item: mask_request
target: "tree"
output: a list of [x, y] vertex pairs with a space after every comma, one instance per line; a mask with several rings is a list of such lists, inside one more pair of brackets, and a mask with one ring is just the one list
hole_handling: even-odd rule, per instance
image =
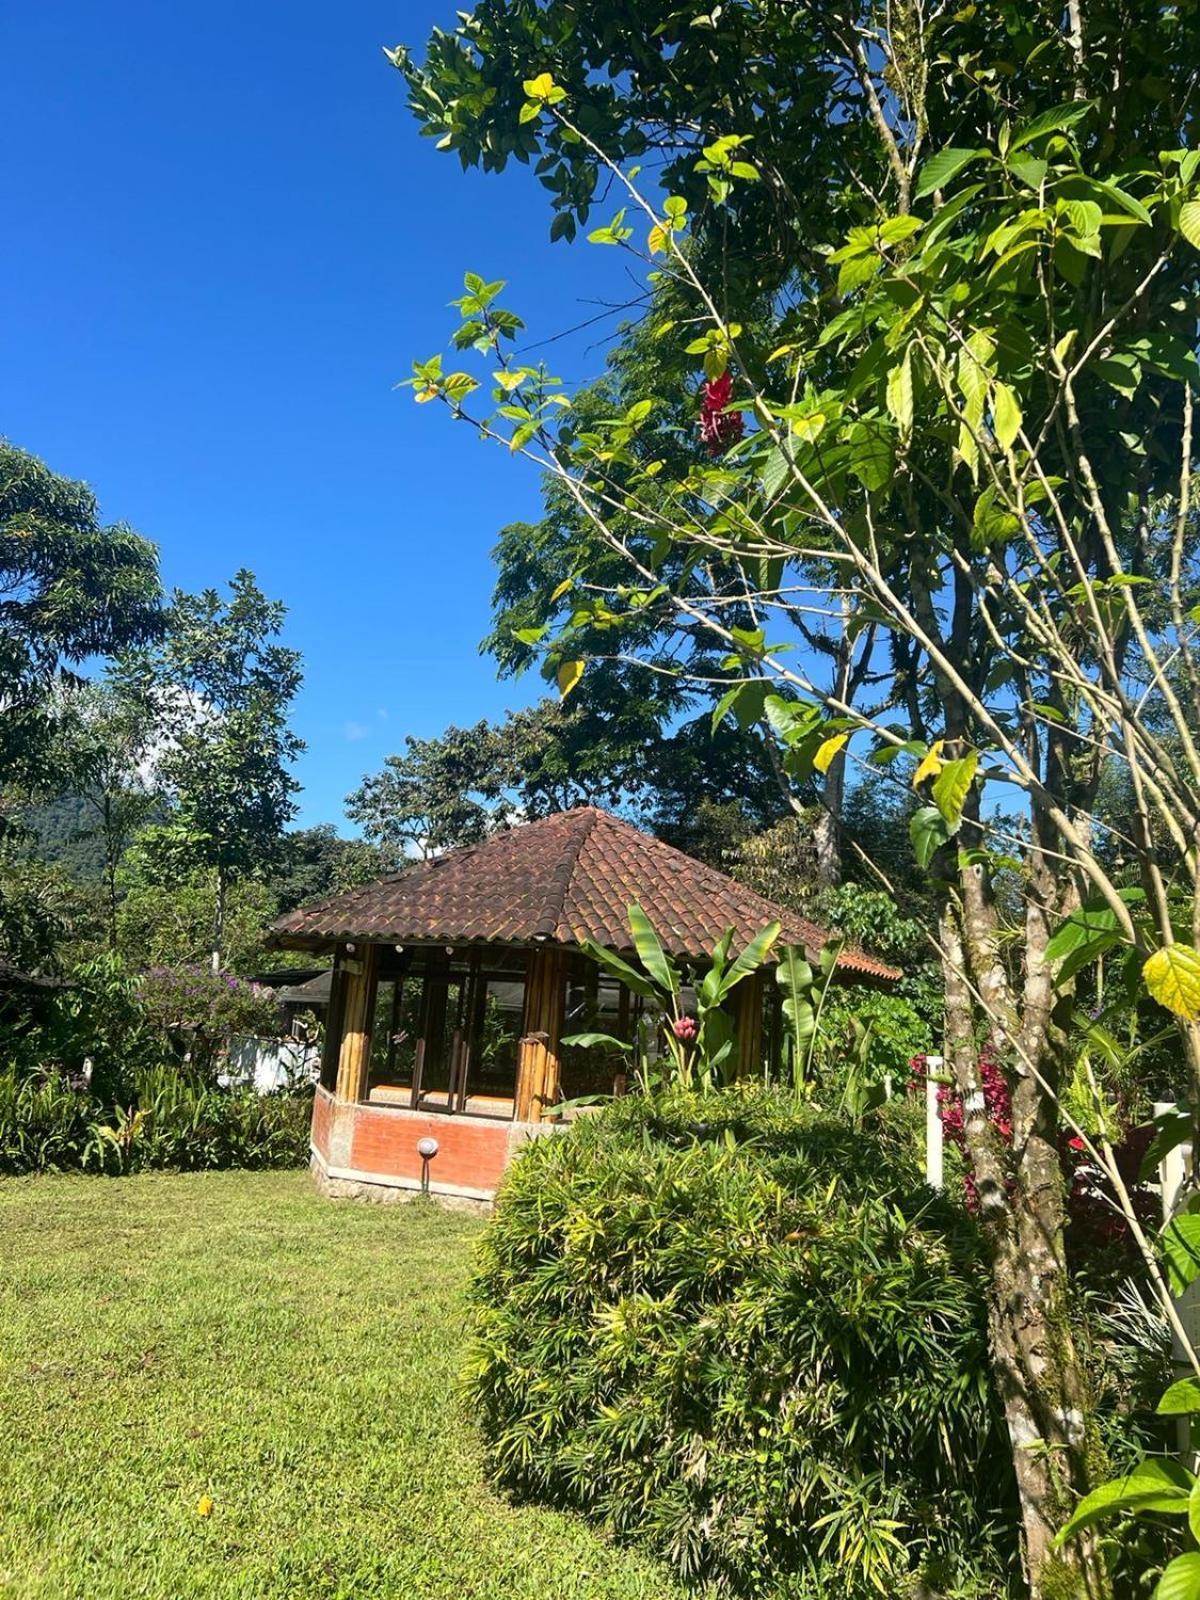
[[175, 590], [162, 644], [130, 656], [122, 666], [122, 686], [149, 707], [165, 736], [158, 769], [175, 805], [169, 820], [152, 831], [146, 843], [166, 868], [183, 876], [206, 869], [214, 874], [215, 891], [210, 948], [213, 970], [221, 970], [229, 886], [265, 869], [277, 859], [283, 830], [295, 813], [298, 784], [288, 768], [305, 746], [288, 725], [288, 712], [301, 681], [300, 654], [276, 641], [286, 613], [283, 604], [265, 598], [250, 572], [241, 569], [231, 581], [228, 602], [212, 588], [194, 596]]
[[341, 838], [332, 823], [286, 832], [281, 842], [279, 859], [266, 884], [275, 907], [274, 915], [283, 915], [299, 906], [372, 881], [396, 869], [398, 863], [395, 857], [364, 840]]
[[117, 940], [118, 875], [123, 858], [134, 837], [164, 805], [155, 765], [157, 730], [144, 702], [106, 682], [83, 685], [74, 698], [69, 750], [73, 792], [83, 805], [78, 838], [96, 840], [102, 854], [102, 876], [105, 893], [109, 944], [115, 948]]
[[[946, 985], [946, 1055], [968, 1110], [965, 1134], [992, 1281], [991, 1347], [1013, 1446], [1031, 1593], [1109, 1592], [1102, 1557], [1089, 1537], [1056, 1556], [1053, 1535], [1090, 1476], [1086, 1386], [1073, 1342], [1063, 1237], [1062, 1081], [1077, 973], [1104, 951], [1175, 1016], [1200, 1112], [1200, 953], [1195, 946], [1200, 767], [1190, 726], [1197, 712], [1193, 475], [1200, 220], [1188, 39], [1196, 7], [1058, 8], [1006, 4], [942, 12], [733, 7], [702, 20], [717, 59], [763, 17], [821, 47], [810, 75], [771, 72], [753, 125], [734, 81], [719, 111], [692, 124], [699, 151], [687, 181], [706, 190], [700, 237], [688, 232], [689, 196], [647, 197], [620, 164], [630, 104], [583, 46], [603, 8], [560, 19], [569, 88], [517, 58], [504, 69], [524, 82], [509, 137], [555, 154], [579, 146], [627, 202], [592, 238], [654, 258], [654, 269], [687, 283], [703, 311], [686, 348], [703, 360], [709, 415], [747, 415], [750, 427], [724, 427], [713, 462], [674, 480], [670, 502], [632, 450], [649, 412], [577, 429], [547, 375], [506, 356], [511, 321], [482, 280], [468, 282], [460, 349], [484, 339], [504, 412], [478, 417], [480, 427], [554, 472], [626, 575], [589, 602], [659, 611], [725, 645], [731, 706], [747, 695], [768, 714], [794, 771], [822, 770], [848, 750], [886, 781], [900, 752], [916, 758], [913, 844], [941, 892], [935, 940]], [[796, 90], [817, 189], [794, 208], [800, 244], [782, 274], [789, 287], [770, 346], [745, 338], [711, 266], [722, 216], [732, 233], [756, 196], [785, 194], [793, 161], [771, 113]], [[870, 715], [779, 650], [777, 614], [814, 563], [836, 573], [827, 607], [886, 627], [894, 690], [884, 715]], [[763, 622], [755, 638], [729, 628], [719, 604], [672, 586], [623, 532], [632, 515], [668, 549], [738, 564]], [[510, 106], [494, 80], [499, 49], [476, 61], [472, 18], [449, 66], [494, 92], [460, 96], [445, 116], [461, 149], [501, 149]], [[1097, 784], [1115, 762], [1128, 773], [1133, 807], [1122, 869], [1095, 846]], [[1070, 1123], [1113, 1184], [1169, 1318], [1179, 1321], [1104, 1134]], [[977, 1041], [991, 1032], [1011, 1087], [1011, 1116], [1002, 1127], [985, 1112]], [[478, 380], [419, 362], [417, 390], [466, 415]], [[1007, 874], [1020, 882], [1024, 935], [1016, 961], [1005, 961], [997, 889]], [[549, 8], [493, 6], [479, 19], [482, 38], [544, 18]], [[587, 659], [571, 616], [555, 624], [554, 646], [574, 682]], [[984, 780], [1014, 792], [1017, 828], [982, 814]], [[684, 83], [669, 34], [657, 46], [659, 79]], [[1153, 703], [1170, 723], [1175, 750], [1142, 713]], [[589, 572], [574, 567], [560, 581], [586, 586]], [[1157, 858], [1170, 840], [1170, 876]]]
[[54, 793], [61, 754], [56, 745], [65, 710], [56, 688], [60, 675], [94, 657], [104, 657], [153, 638], [162, 624], [156, 549], [124, 525], [102, 526], [95, 497], [86, 485], [57, 476], [33, 456], [0, 440], [0, 707], [0, 783], [6, 791], [16, 787], [38, 794]]

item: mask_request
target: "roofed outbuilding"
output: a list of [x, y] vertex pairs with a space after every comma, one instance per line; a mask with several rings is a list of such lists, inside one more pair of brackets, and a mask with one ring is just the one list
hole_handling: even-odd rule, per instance
[[[621, 953], [631, 950], [628, 907], [640, 903], [667, 951], [683, 966], [702, 970], [714, 947], [731, 927], [737, 949], [775, 922], [782, 924], [778, 945], [799, 944], [814, 959], [828, 938], [821, 928], [607, 812], [586, 806], [527, 824], [288, 913], [274, 925], [274, 938], [282, 947], [332, 953], [325, 1051], [313, 1122], [314, 1162], [326, 1182], [414, 1187], [425, 1179], [444, 1191], [482, 1199], [491, 1194], [512, 1148], [564, 1103], [620, 1087], [624, 1065], [620, 1057], [563, 1045], [563, 1037], [593, 1031], [629, 1041], [638, 1036], [644, 1000], [600, 970], [583, 948], [590, 942]], [[762, 1066], [767, 1031], [779, 1024], [773, 989], [758, 973], [734, 988], [737, 1071], [754, 1072]], [[887, 983], [901, 974], [863, 951], [844, 947], [835, 970], [844, 981]], [[433, 1140], [438, 1150], [433, 1174], [418, 1153], [418, 1139]]]

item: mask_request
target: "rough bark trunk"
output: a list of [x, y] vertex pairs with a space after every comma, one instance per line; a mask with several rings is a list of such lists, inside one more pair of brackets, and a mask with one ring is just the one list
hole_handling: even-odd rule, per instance
[[946, 1056], [964, 1104], [964, 1137], [976, 1184], [990, 1276], [989, 1325], [993, 1372], [1010, 1439], [1019, 1504], [1026, 1575], [1033, 1600], [1062, 1595], [1064, 1577], [1078, 1595], [1100, 1600], [1112, 1593], [1094, 1542], [1075, 1541], [1061, 1553], [1053, 1550], [1054, 1537], [1087, 1484], [1086, 1380], [1072, 1336], [1063, 1236], [1064, 1197], [1054, 1100], [1028, 1068], [1015, 1067], [1011, 1051], [1004, 1054], [1012, 1089], [1012, 1144], [1008, 1147], [986, 1112], [976, 1029], [982, 1012], [973, 989], [989, 1001], [984, 1017], [1000, 1041], [1016, 1042], [1050, 1084], [1055, 1081], [1057, 1046], [1052, 1017], [1053, 987], [1042, 956], [1050, 924], [1049, 907], [1038, 892], [1036, 866], [1030, 896], [1027, 956], [1019, 1006], [1013, 1005], [998, 947], [996, 914], [988, 895], [960, 879], [961, 899], [946, 906], [942, 921], [946, 999]]
[[214, 974], [221, 972], [226, 905], [226, 877], [223, 869], [218, 866], [216, 878], [216, 894], [213, 926], [211, 960], [211, 969]]

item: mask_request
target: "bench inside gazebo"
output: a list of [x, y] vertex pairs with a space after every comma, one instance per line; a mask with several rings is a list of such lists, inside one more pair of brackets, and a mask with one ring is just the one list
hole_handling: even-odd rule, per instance
[[[607, 812], [584, 807], [521, 826], [294, 912], [275, 924], [275, 939], [283, 947], [332, 953], [333, 962], [321, 1080], [313, 1107], [312, 1154], [318, 1178], [333, 1191], [419, 1189], [480, 1201], [490, 1199], [514, 1150], [528, 1138], [560, 1125], [563, 1102], [623, 1090], [623, 1061], [562, 1044], [563, 1036], [592, 1030], [631, 1040], [645, 1002], [608, 976], [580, 948], [585, 938], [624, 954], [631, 950], [626, 908], [640, 902], [668, 952], [684, 965], [701, 965], [728, 927], [743, 944], [776, 919], [782, 924], [781, 943], [802, 944], [814, 957], [827, 937], [822, 930]], [[737, 1071], [757, 1072], [778, 1013], [761, 973], [735, 988]], [[899, 974], [858, 950], [845, 949], [838, 960], [840, 978], [885, 983]], [[431, 1139], [438, 1147], [431, 1159], [418, 1148]]]

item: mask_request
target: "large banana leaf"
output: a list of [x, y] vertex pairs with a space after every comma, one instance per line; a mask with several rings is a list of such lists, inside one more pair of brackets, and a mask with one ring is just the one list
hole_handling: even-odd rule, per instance
[[630, 991], [648, 999], [660, 998], [658, 992], [647, 977], [611, 951], [586, 938], [581, 941], [581, 947], [603, 970], [626, 986]]
[[776, 921], [769, 925], [747, 944], [725, 974], [720, 986], [718, 998], [723, 999], [738, 982], [757, 971], [764, 963], [781, 930], [781, 924]]
[[678, 972], [664, 950], [653, 926], [641, 905], [634, 901], [627, 908], [628, 921], [635, 948], [642, 963], [651, 978], [660, 988], [673, 996], [678, 995], [681, 985]]

